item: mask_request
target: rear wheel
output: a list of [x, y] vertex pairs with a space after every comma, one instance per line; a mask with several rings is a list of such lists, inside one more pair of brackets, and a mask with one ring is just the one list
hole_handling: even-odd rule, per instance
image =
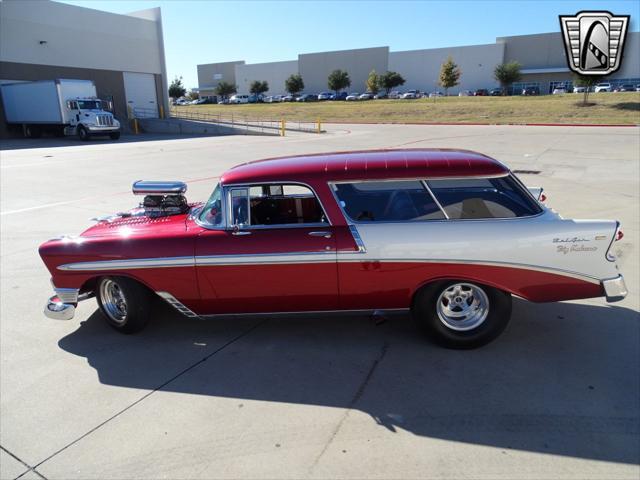
[[434, 283], [426, 286], [415, 295], [412, 311], [413, 317], [421, 329], [438, 343], [448, 348], [466, 349], [479, 347], [492, 341], [507, 327], [511, 314], [511, 294], [488, 286], [470, 282], [453, 280]]
[[37, 138], [41, 137], [42, 133], [42, 128], [38, 126], [34, 125], [26, 125], [24, 131], [25, 136], [28, 138]]
[[77, 128], [78, 137], [83, 141], [88, 141], [90, 137], [88, 130], [83, 125], [79, 125]]
[[146, 287], [131, 279], [123, 277], [104, 277], [98, 281], [97, 296], [98, 304], [109, 325], [120, 332], [128, 334], [137, 332], [143, 329], [148, 322], [150, 313], [151, 293]]

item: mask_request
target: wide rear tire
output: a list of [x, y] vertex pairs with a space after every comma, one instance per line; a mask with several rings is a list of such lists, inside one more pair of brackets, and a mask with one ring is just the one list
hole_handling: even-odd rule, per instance
[[124, 277], [103, 277], [98, 282], [96, 292], [98, 304], [108, 324], [117, 331], [127, 334], [135, 333], [143, 329], [149, 322], [152, 293], [144, 286], [134, 280]]
[[469, 349], [483, 346], [498, 337], [505, 329], [510, 319], [512, 306], [511, 297], [509, 293], [478, 283], [459, 280], [447, 280], [429, 284], [416, 293], [412, 308], [412, 316], [422, 331], [439, 344], [447, 348], [460, 349]]

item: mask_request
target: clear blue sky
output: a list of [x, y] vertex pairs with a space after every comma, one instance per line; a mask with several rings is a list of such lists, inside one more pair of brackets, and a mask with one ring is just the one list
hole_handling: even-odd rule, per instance
[[329, 1], [237, 2], [226, 1], [91, 0], [63, 2], [116, 13], [125, 13], [159, 6], [162, 10], [166, 59], [169, 79], [182, 75], [187, 88], [197, 87], [197, 64], [236, 60], [252, 63], [297, 59], [298, 53], [303, 53], [389, 45], [391, 51], [489, 43], [494, 43], [496, 37], [502, 36], [559, 31], [558, 14], [574, 14], [581, 10], [608, 10], [615, 14], [631, 14], [630, 30], [637, 31], [640, 12], [640, 0], [563, 1], [553, 0], [521, 1]]

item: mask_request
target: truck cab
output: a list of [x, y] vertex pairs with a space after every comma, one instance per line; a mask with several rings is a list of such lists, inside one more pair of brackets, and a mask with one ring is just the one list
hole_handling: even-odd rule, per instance
[[68, 126], [65, 129], [65, 134], [70, 135], [76, 132], [81, 139], [86, 140], [93, 135], [108, 135], [113, 139], [119, 138], [120, 134], [120, 123], [114, 117], [112, 113], [104, 110], [101, 99], [93, 97], [87, 97], [83, 98], [67, 99], [64, 111], [65, 122]]

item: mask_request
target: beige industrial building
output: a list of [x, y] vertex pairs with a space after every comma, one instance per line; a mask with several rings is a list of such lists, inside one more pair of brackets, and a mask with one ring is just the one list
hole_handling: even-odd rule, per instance
[[[542, 94], [551, 93], [556, 86], [561, 85], [571, 88], [573, 75], [567, 66], [563, 40], [560, 32], [504, 37], [497, 38], [495, 43], [490, 44], [391, 52], [388, 47], [380, 47], [339, 51], [299, 54], [297, 60], [255, 64], [249, 64], [239, 61], [197, 65], [200, 94], [206, 96], [213, 96], [218, 82], [225, 81], [236, 85], [239, 93], [248, 93], [251, 82], [255, 80], [268, 81], [270, 86], [269, 95], [285, 93], [284, 81], [290, 74], [299, 73], [305, 84], [305, 92], [316, 93], [328, 90], [327, 79], [330, 72], [336, 69], [347, 70], [352, 81], [349, 91], [365, 92], [365, 82], [370, 71], [375, 70], [379, 73], [389, 70], [399, 72], [406, 80], [401, 90], [415, 89], [428, 92], [440, 89], [437, 84], [441, 65], [450, 55], [462, 71], [460, 84], [449, 92], [455, 94], [462, 90], [487, 89], [498, 86], [493, 76], [494, 67], [501, 63], [516, 60], [522, 65], [522, 81], [514, 85], [515, 91], [530, 86], [537, 86]], [[640, 84], [640, 32], [628, 32], [621, 68], [607, 79], [614, 85], [623, 83]]]
[[[168, 91], [161, 15], [159, 7], [123, 15], [44, 0], [0, 0], [0, 83], [60, 79], [73, 79], [92, 80], [96, 86], [98, 96], [111, 107], [115, 116], [125, 125], [130, 108], [145, 111], [146, 116], [158, 116], [168, 109]], [[0, 103], [0, 136], [7, 136], [7, 130]]]

